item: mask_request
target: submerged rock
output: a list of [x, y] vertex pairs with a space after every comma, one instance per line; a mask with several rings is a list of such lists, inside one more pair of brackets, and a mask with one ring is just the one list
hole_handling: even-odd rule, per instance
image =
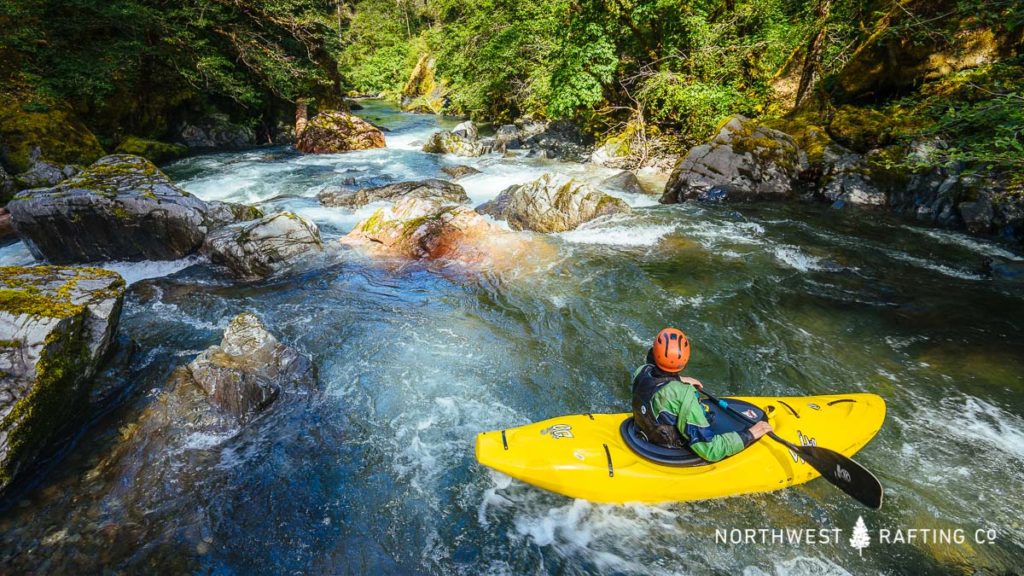
[[112, 155], [100, 159], [86, 170], [54, 187], [20, 192], [8, 205], [17, 230], [35, 257], [57, 263], [70, 263], [109, 260], [168, 260], [180, 258], [198, 249], [205, 235], [205, 203], [175, 186], [170, 179], [145, 158], [127, 155]]
[[318, 193], [318, 198], [324, 206], [336, 207], [357, 208], [373, 202], [382, 201], [391, 201], [403, 198], [418, 198], [437, 201], [443, 203], [468, 203], [470, 199], [461, 185], [438, 179], [397, 183], [350, 192], [337, 187], [329, 187]]
[[323, 246], [318, 227], [313, 223], [290, 212], [280, 212], [257, 220], [229, 225], [209, 233], [203, 245], [203, 251], [213, 263], [226, 266], [239, 278], [249, 280], [264, 278], [277, 273], [296, 263], [298, 258], [312, 252], [323, 252]]
[[343, 239], [344, 243], [391, 255], [414, 259], [447, 260], [476, 266], [512, 263], [528, 244], [529, 240], [492, 223], [468, 206], [446, 204], [415, 198], [406, 198], [389, 207], [381, 209], [359, 224]]
[[470, 166], [462, 165], [456, 165], [454, 166], [446, 166], [441, 168], [441, 171], [456, 180], [471, 175], [480, 173], [480, 170], [477, 169]]
[[382, 131], [368, 122], [354, 115], [339, 111], [324, 111], [311, 119], [296, 141], [296, 149], [306, 153], [336, 153], [385, 147], [385, 140]]
[[668, 204], [697, 199], [714, 189], [726, 191], [725, 199], [732, 201], [787, 199], [794, 195], [796, 182], [806, 166], [806, 159], [792, 137], [780, 131], [758, 125], [743, 116], [736, 115], [724, 124], [711, 142], [692, 148], [677, 165], [668, 182], [660, 203]]
[[588, 221], [603, 216], [631, 211], [624, 201], [596, 190], [586, 184], [550, 174], [546, 174], [537, 180], [527, 184], [511, 186], [502, 192], [494, 199], [477, 208], [478, 212], [500, 219], [507, 220], [510, 227], [516, 230], [530, 230], [549, 233], [571, 230]]
[[116, 330], [125, 292], [125, 282], [117, 273], [102, 269], [41, 266], [37, 267], [0, 267], [0, 416], [0, 491], [65, 434], [70, 432], [86, 418], [91, 379], [109, 349]]
[[184, 368], [189, 379], [203, 391], [211, 403], [243, 422], [265, 409], [287, 388], [313, 388], [317, 382], [317, 369], [310, 360], [292, 348], [282, 344], [268, 331], [253, 313], [244, 313], [235, 317], [226, 329], [221, 343], [206, 350]]

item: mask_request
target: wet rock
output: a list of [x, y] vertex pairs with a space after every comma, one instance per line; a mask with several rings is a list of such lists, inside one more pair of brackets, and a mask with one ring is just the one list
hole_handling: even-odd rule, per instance
[[120, 143], [116, 150], [116, 153], [123, 154], [129, 154], [143, 157], [155, 163], [160, 163], [180, 158], [188, 153], [188, 147], [180, 144], [169, 143], [146, 139], [133, 136], [129, 136]]
[[257, 207], [245, 204], [217, 201], [210, 201], [206, 203], [205, 221], [208, 230], [214, 230], [223, 226], [236, 223], [249, 221], [262, 218], [266, 215]]
[[296, 149], [306, 153], [336, 153], [385, 147], [385, 139], [380, 129], [366, 121], [349, 113], [338, 111], [324, 111], [311, 119], [296, 141]]
[[417, 198], [406, 198], [389, 207], [383, 208], [359, 224], [342, 241], [347, 244], [390, 255], [419, 259], [458, 261], [465, 264], [482, 265], [513, 261], [516, 255], [521, 254], [527, 243], [524, 238], [491, 222], [467, 206], [445, 204]]
[[323, 246], [318, 227], [313, 223], [290, 212], [279, 212], [254, 221], [243, 222], [222, 227], [210, 233], [203, 244], [203, 251], [213, 263], [226, 266], [236, 277], [246, 280], [265, 278], [280, 272], [296, 263], [298, 259], [312, 252], [323, 252]]
[[878, 207], [885, 206], [887, 202], [887, 195], [873, 180], [867, 163], [864, 157], [839, 146], [831, 146], [823, 153], [821, 175], [818, 184], [819, 193], [835, 205], [839, 203], [865, 207]]
[[526, 122], [519, 124], [522, 135], [523, 147], [541, 152], [546, 158], [553, 158], [582, 163], [589, 159], [593, 151], [593, 139], [586, 135], [573, 122], [566, 120], [559, 120], [545, 125], [533, 122]]
[[196, 149], [240, 149], [254, 146], [256, 142], [255, 132], [252, 128], [232, 123], [227, 115], [217, 113], [204, 117], [195, 123], [182, 125], [178, 130], [176, 140], [189, 148]]
[[330, 187], [326, 188], [318, 194], [318, 198], [324, 206], [336, 207], [357, 208], [373, 202], [384, 201], [392, 201], [403, 198], [418, 198], [436, 201], [442, 203], [453, 203], [458, 204], [469, 203], [470, 200], [463, 187], [452, 182], [436, 179], [397, 183], [350, 192], [337, 187]]
[[5, 207], [0, 208], [0, 241], [5, 240], [16, 235], [16, 231], [13, 224], [13, 220], [11, 215], [7, 208]]
[[630, 171], [623, 171], [615, 175], [601, 181], [598, 186], [599, 188], [606, 189], [620, 190], [627, 193], [636, 194], [645, 194], [646, 192], [636, 175]]
[[205, 393], [211, 403], [244, 423], [273, 403], [283, 389], [315, 388], [317, 381], [317, 369], [310, 360], [292, 348], [282, 344], [268, 331], [253, 313], [244, 313], [235, 317], [226, 329], [221, 343], [206, 350], [185, 368], [189, 379]]
[[[58, 166], [71, 164], [86, 165], [93, 162], [105, 154], [94, 134], [67, 108], [55, 103], [25, 102], [0, 94], [0, 155], [12, 174], [22, 173], [30, 169], [37, 158]], [[41, 154], [36, 154], [35, 149], [40, 149]]]
[[2, 165], [0, 165], [0, 204], [5, 204], [13, 195], [17, 190], [17, 186], [13, 177], [8, 174]]
[[480, 173], [480, 170], [466, 165], [456, 165], [454, 166], [446, 166], [441, 168], [441, 171], [456, 180], [471, 175]]
[[521, 134], [520, 130], [515, 124], [507, 124], [499, 127], [495, 135], [495, 149], [500, 152], [504, 153], [508, 150], [514, 150], [522, 148]]
[[450, 132], [455, 135], [470, 141], [475, 141], [479, 139], [479, 133], [475, 124], [471, 121], [467, 120], [455, 126]]
[[780, 131], [758, 125], [744, 117], [737, 115], [730, 119], [710, 142], [691, 149], [675, 168], [661, 199], [662, 203], [670, 204], [695, 199], [715, 187], [728, 191], [727, 200], [732, 201], [775, 200], [792, 198], [800, 174], [806, 167], [806, 159], [792, 137]]
[[529, 230], [548, 233], [561, 232], [574, 229], [583, 223], [599, 217], [629, 211], [628, 205], [620, 199], [607, 195], [583, 183], [550, 174], [546, 174], [534, 182], [509, 187], [492, 200], [477, 208], [478, 212], [500, 219], [507, 220], [510, 227], [516, 230]]
[[16, 187], [20, 189], [47, 187], [54, 186], [79, 172], [79, 168], [71, 165], [58, 166], [58, 165], [41, 159], [41, 151], [37, 146], [30, 157], [31, 163], [30, 168], [26, 171], [17, 175], [15, 179]]
[[101, 159], [79, 174], [51, 188], [19, 192], [8, 206], [19, 234], [36, 257], [56, 263], [90, 262], [104, 260], [161, 260], [178, 259], [198, 249], [205, 235], [205, 203], [175, 186], [170, 179], [145, 158], [127, 155], [111, 155]]
[[462, 135], [467, 133], [463, 131], [458, 134], [451, 131], [440, 131], [431, 135], [428, 139], [422, 150], [427, 153], [448, 154], [471, 157], [480, 156], [487, 152], [487, 149], [478, 141]]
[[987, 194], [982, 194], [976, 201], [962, 202], [957, 205], [961, 218], [969, 232], [973, 234], [986, 234], [991, 232], [995, 214], [993, 208], [992, 202]]
[[91, 379], [110, 347], [118, 322], [125, 291], [125, 281], [116, 273], [102, 269], [42, 266], [38, 267], [0, 267], [0, 419], [0, 491], [65, 434], [81, 424], [87, 412]]

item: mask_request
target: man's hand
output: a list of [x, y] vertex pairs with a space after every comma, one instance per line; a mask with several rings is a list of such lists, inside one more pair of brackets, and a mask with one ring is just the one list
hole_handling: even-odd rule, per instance
[[698, 380], [694, 378], [688, 377], [680, 377], [680, 381], [686, 383], [691, 384], [699, 390], [703, 390], [703, 384]]
[[760, 438], [768, 433], [773, 431], [772, 427], [768, 423], [764, 421], [759, 421], [751, 427], [750, 426], [749, 431], [752, 435], [755, 440]]

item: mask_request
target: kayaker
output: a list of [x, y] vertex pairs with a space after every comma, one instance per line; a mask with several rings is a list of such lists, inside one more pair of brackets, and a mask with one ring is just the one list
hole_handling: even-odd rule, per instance
[[763, 421], [741, 431], [716, 434], [711, 428], [698, 392], [704, 385], [697, 379], [680, 375], [690, 357], [690, 343], [683, 332], [674, 328], [665, 328], [658, 334], [652, 347], [647, 354], [646, 363], [634, 372], [632, 384], [632, 405], [636, 426], [649, 442], [670, 447], [687, 447], [706, 461], [715, 462], [738, 453], [772, 429], [770, 425]]

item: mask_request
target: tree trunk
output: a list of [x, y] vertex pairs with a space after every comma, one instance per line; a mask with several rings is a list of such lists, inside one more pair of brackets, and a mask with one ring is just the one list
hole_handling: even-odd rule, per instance
[[803, 65], [796, 95], [795, 106], [799, 107], [809, 94], [817, 74], [822, 51], [827, 33], [827, 27], [826, 22], [829, 16], [832, 0], [817, 0], [815, 14], [819, 29], [817, 33], [812, 37], [807, 46]]
[[308, 100], [304, 98], [300, 98], [296, 100], [295, 127], [295, 138], [298, 139], [304, 131], [308, 123]]

